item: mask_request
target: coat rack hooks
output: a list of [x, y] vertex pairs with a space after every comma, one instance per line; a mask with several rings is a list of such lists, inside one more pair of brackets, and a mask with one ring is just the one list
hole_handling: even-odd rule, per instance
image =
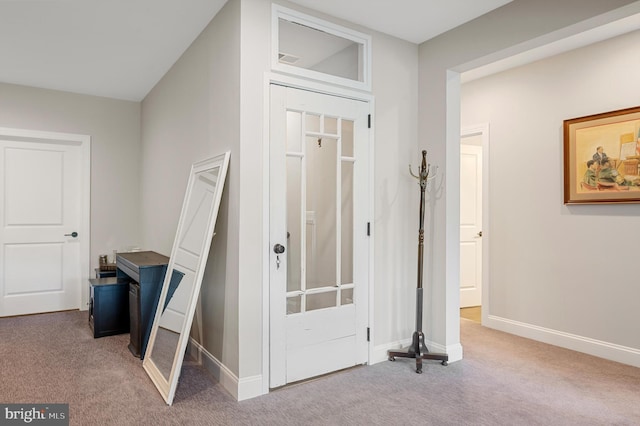
[[422, 163], [419, 170], [418, 174], [414, 174], [410, 163], [409, 166], [409, 171], [410, 175], [419, 180], [420, 187], [425, 189], [428, 185], [429, 181], [433, 180], [436, 176], [438, 171], [438, 166], [435, 166], [434, 170], [433, 175], [430, 176], [431, 164], [427, 163], [426, 159], [427, 151], [423, 149], [422, 154]]

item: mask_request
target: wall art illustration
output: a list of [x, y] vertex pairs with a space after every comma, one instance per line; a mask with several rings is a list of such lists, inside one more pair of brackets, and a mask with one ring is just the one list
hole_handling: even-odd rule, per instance
[[640, 203], [640, 107], [626, 109], [571, 119], [564, 121], [564, 204], [595, 203]]

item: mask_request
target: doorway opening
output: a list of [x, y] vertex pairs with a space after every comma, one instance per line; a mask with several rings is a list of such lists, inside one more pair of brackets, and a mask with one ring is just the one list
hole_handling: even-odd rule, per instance
[[483, 299], [483, 271], [485, 240], [483, 230], [486, 226], [487, 216], [484, 212], [487, 203], [485, 199], [487, 172], [485, 153], [488, 143], [488, 124], [461, 129], [460, 148], [460, 317], [481, 323]]

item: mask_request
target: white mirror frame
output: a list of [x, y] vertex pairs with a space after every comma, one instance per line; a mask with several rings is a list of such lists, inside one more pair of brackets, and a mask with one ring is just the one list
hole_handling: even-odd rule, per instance
[[[174, 242], [151, 331], [147, 353], [143, 362], [143, 367], [168, 405], [172, 404], [175, 394], [187, 344], [189, 340], [190, 331], [210, 248], [222, 195], [229, 162], [230, 151], [215, 157], [197, 162], [192, 165], [191, 171]], [[179, 240], [187, 224], [186, 217], [193, 188], [198, 174], [214, 168], [218, 167], [218, 173], [213, 201], [206, 226], [202, 231], [205, 236], [194, 273], [194, 282], [178, 341], [177, 349], [173, 359], [168, 381], [153, 360], [153, 351], [159, 324], [175, 266], [176, 254], [180, 244]]]

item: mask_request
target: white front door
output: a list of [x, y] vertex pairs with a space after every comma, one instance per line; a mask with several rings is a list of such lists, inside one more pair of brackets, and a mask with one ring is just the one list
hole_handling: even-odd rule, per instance
[[461, 146], [460, 207], [460, 307], [480, 306], [482, 301], [482, 155], [482, 134], [463, 137]]
[[83, 153], [81, 145], [65, 141], [27, 141], [4, 136], [6, 140], [0, 140], [0, 245], [0, 316], [7, 316], [75, 309], [81, 308], [82, 256], [81, 241], [88, 238], [81, 228], [83, 175]]
[[270, 388], [368, 362], [367, 327], [368, 323], [369, 249], [368, 225], [369, 215], [369, 154], [368, 103], [295, 89], [271, 85], [270, 150]]

